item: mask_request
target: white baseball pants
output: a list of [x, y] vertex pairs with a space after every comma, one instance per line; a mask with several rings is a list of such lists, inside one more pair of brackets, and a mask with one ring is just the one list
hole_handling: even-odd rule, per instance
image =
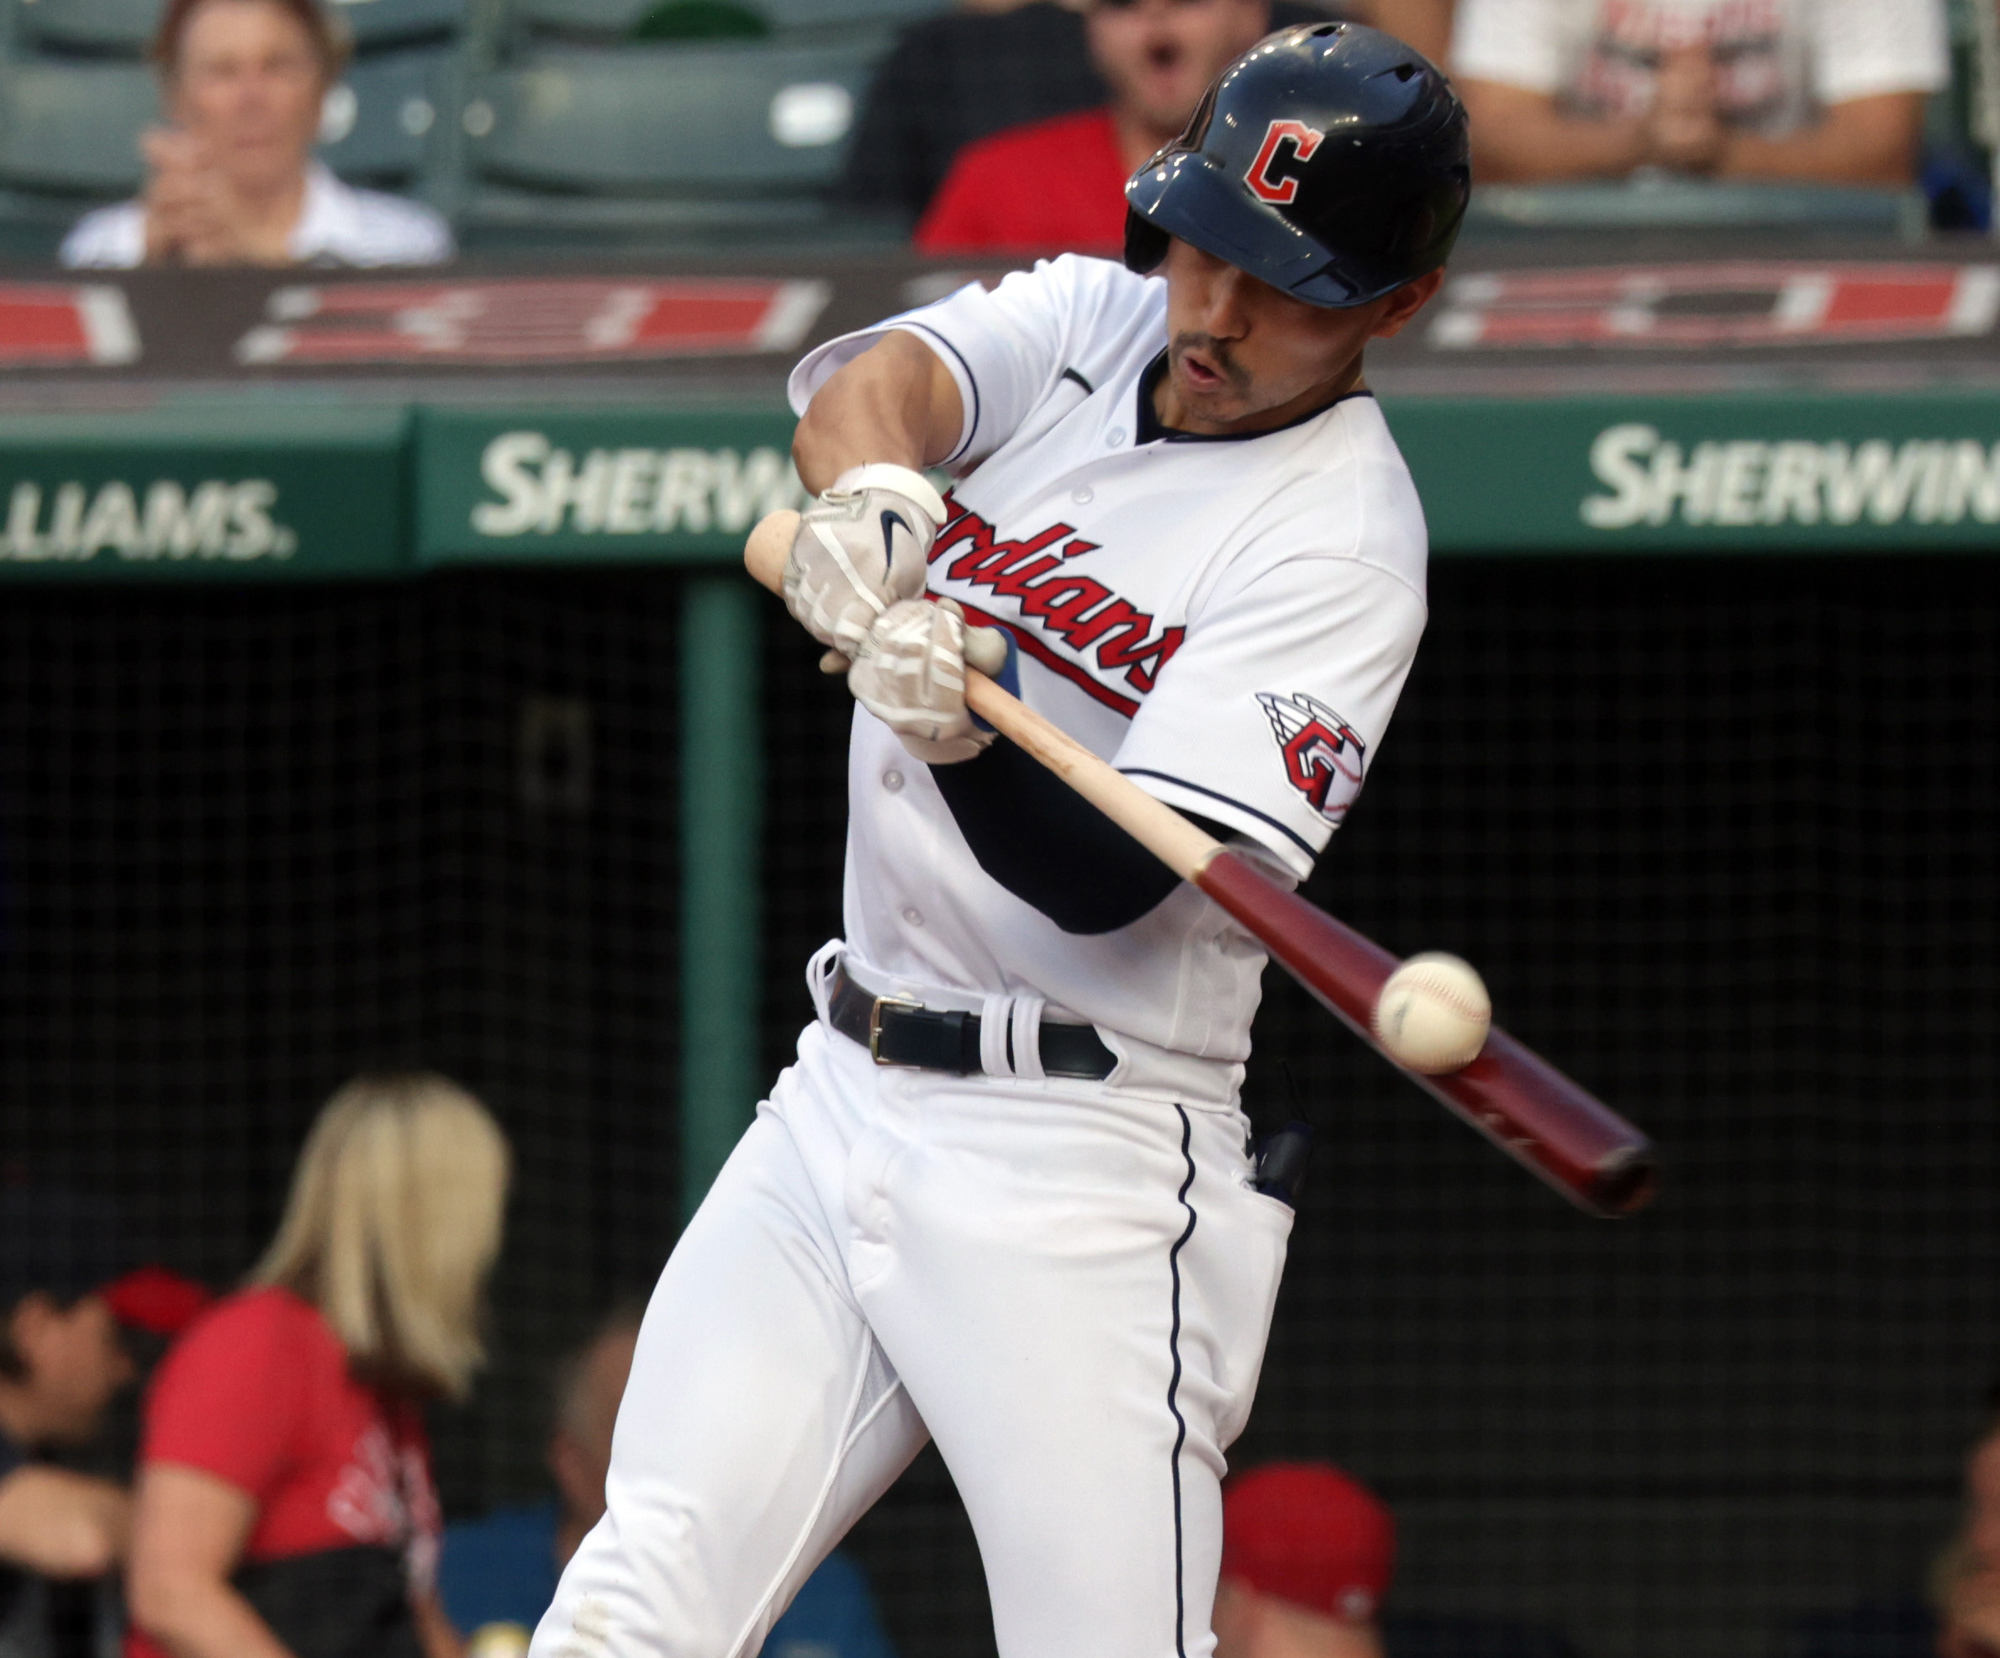
[[530, 1658], [750, 1658], [811, 1571], [933, 1436], [966, 1504], [985, 1567], [1001, 1658], [1207, 1658], [1220, 1551], [1223, 1456], [1251, 1409], [1292, 1218], [1287, 1205], [1251, 1190], [1240, 1113], [1131, 1098], [1086, 1080], [1028, 1082], [875, 1067], [862, 1047], [816, 1023], [674, 1250], [647, 1311], [615, 1433], [606, 1518], [586, 1537], [534, 1639]]

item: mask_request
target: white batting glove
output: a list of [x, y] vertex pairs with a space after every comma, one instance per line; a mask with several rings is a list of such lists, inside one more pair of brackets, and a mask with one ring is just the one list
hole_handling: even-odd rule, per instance
[[976, 724], [965, 703], [967, 658], [984, 671], [997, 673], [1006, 660], [1006, 639], [996, 629], [967, 627], [956, 601], [911, 599], [894, 602], [866, 633], [847, 677], [855, 699], [894, 730], [908, 752], [929, 764], [952, 764], [974, 758], [994, 740], [995, 732]]
[[[782, 593], [790, 613], [820, 642], [852, 659], [875, 621], [896, 601], [912, 599], [924, 591], [929, 551], [947, 512], [939, 494], [921, 474], [904, 466], [882, 463], [850, 468], [803, 515], [783, 574]], [[829, 671], [841, 671], [846, 665], [828, 660]]]

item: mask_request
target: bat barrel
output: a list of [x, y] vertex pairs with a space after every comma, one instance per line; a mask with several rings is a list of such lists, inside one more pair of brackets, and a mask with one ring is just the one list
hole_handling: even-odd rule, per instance
[[[1586, 1212], [1605, 1219], [1630, 1215], [1650, 1201], [1657, 1188], [1657, 1157], [1644, 1134], [1497, 1026], [1477, 1058], [1458, 1072], [1433, 1076], [1405, 1072], [1444, 1105]], [[1279, 889], [1231, 853], [1214, 855], [1196, 876], [1200, 888], [1263, 941], [1275, 959], [1357, 1034], [1381, 1052], [1372, 1034], [1372, 1013], [1383, 985], [1399, 964], [1396, 957], [1302, 898]]]
[[1623, 1218], [1648, 1206], [1658, 1194], [1660, 1170], [1657, 1154], [1649, 1144], [1616, 1155], [1599, 1173], [1596, 1191], [1599, 1204], [1608, 1218]]
[[1640, 1210], [1656, 1195], [1658, 1160], [1649, 1139], [1596, 1098], [1500, 1028], [1494, 1028], [1478, 1058], [1460, 1071], [1437, 1076], [1411, 1075], [1441, 1103], [1587, 1211], [1603, 1218], [1618, 1218]]

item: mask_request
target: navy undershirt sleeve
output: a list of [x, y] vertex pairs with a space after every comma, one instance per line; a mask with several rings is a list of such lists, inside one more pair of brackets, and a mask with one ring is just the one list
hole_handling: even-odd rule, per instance
[[[929, 768], [961, 832], [983, 870], [1006, 889], [1073, 934], [1102, 934], [1131, 924], [1152, 910], [1179, 885], [1179, 878], [1130, 835], [1017, 746], [1000, 736], [975, 760]], [[1227, 828], [1183, 813], [1217, 839], [1226, 838]]]

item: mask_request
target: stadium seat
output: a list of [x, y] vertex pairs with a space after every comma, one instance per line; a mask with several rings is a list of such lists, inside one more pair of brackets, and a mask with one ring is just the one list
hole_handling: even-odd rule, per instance
[[137, 147], [140, 132], [159, 118], [157, 91], [151, 71], [143, 64], [29, 61], [0, 65], [0, 188], [91, 200], [129, 195], [139, 186], [143, 171]]
[[452, 134], [450, 116], [460, 105], [459, 53], [452, 47], [432, 47], [367, 55], [354, 61], [343, 83], [328, 97], [320, 155], [337, 173], [352, 182], [428, 194], [422, 183], [439, 171]]
[[[654, 8], [658, 0], [514, 0], [510, 17], [514, 29], [527, 35], [603, 43], [625, 38], [645, 15]], [[760, 16], [776, 31], [817, 30], [829, 33], [862, 24], [892, 26], [949, 9], [948, 0], [746, 0], [747, 8]]]
[[150, 40], [161, 8], [160, 0], [11, 0], [12, 50], [17, 53], [45, 50], [84, 52], [133, 57], [141, 56]]
[[[69, 212], [89, 203], [131, 195], [140, 187], [145, 172], [137, 149], [140, 133], [160, 119], [155, 77], [144, 64], [34, 59], [0, 65], [0, 189], [18, 198], [8, 206], [19, 216], [21, 195], [47, 198], [51, 211]], [[363, 58], [328, 100], [329, 137], [320, 154], [342, 175], [354, 181], [431, 193], [418, 187], [435, 172], [449, 132], [448, 116], [460, 103], [453, 48], [433, 48]]]
[[820, 26], [842, 26], [858, 21], [872, 21], [897, 25], [948, 11], [952, 8], [935, 0], [760, 0], [761, 6], [776, 27], [784, 30]]
[[[60, 52], [138, 58], [150, 43], [161, 8], [161, 0], [10, 0], [12, 49], [15, 53]], [[357, 47], [364, 52], [388, 45], [450, 36], [463, 26], [466, 0], [335, 0], [334, 9], [350, 27]]]
[[484, 178], [543, 191], [683, 198], [802, 197], [819, 192], [837, 177], [845, 145], [885, 36], [851, 37], [845, 41], [807, 46], [747, 42], [710, 45], [543, 49], [514, 66], [483, 77], [463, 112], [472, 165]]
[[[335, 0], [335, 9], [347, 22], [358, 50], [365, 54], [386, 46], [452, 36], [465, 26], [467, 19], [467, 0]], [[45, 5], [49, 0], [34, 0]]]

